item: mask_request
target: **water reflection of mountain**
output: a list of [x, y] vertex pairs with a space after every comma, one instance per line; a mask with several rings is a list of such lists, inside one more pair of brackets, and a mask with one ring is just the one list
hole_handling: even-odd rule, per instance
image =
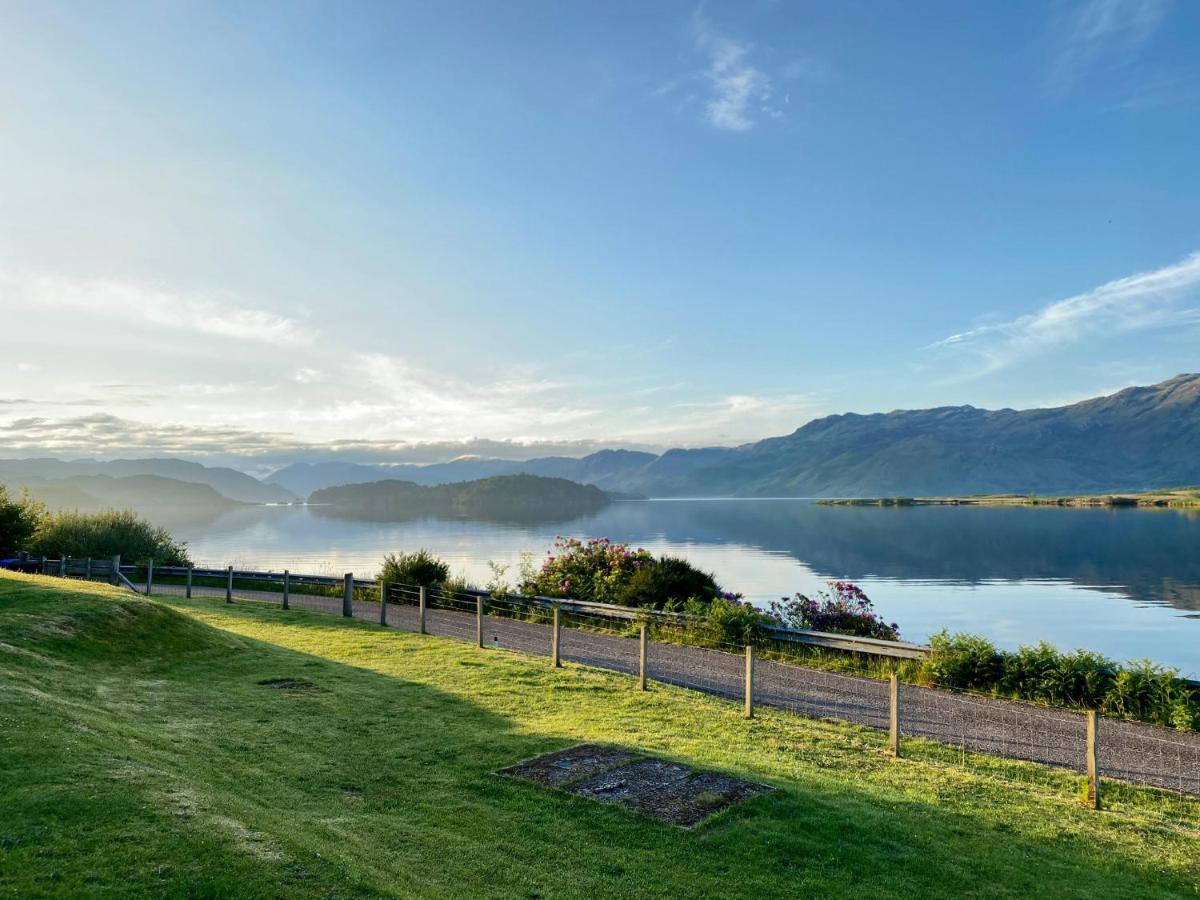
[[664, 538], [672, 542], [735, 543], [791, 555], [819, 574], [851, 578], [875, 577], [973, 584], [990, 580], [1065, 580], [1079, 585], [1124, 593], [1136, 600], [1170, 605], [1179, 609], [1200, 610], [1200, 516], [1173, 511], [1036, 508], [931, 507], [888, 508], [830, 507], [792, 501], [619, 502], [595, 517], [572, 524], [634, 541]]
[[174, 534], [183, 533], [203, 532], [217, 523], [231, 518], [249, 521], [259, 518], [264, 507], [251, 505], [241, 506], [175, 506], [167, 504], [127, 503], [120, 506], [131, 510], [156, 526], [164, 528]]
[[[473, 515], [466, 521], [483, 522], [485, 530], [519, 530], [515, 539], [540, 556], [557, 533], [610, 537], [635, 543], [666, 543], [678, 546], [742, 546], [791, 556], [821, 576], [863, 579], [870, 577], [970, 585], [988, 581], [1058, 580], [1127, 596], [1137, 601], [1200, 612], [1200, 516], [1173, 511], [1036, 508], [940, 507], [887, 508], [829, 507], [798, 501], [618, 501], [590, 515]], [[281, 558], [302, 549], [360, 541], [365, 530], [377, 535], [377, 523], [405, 524], [432, 520], [426, 515], [375, 520], [319, 507], [237, 507], [215, 516], [190, 513], [150, 518], [184, 538], [236, 534], [236, 554], [252, 556], [268, 547]], [[451, 533], [463, 518], [437, 517]]]

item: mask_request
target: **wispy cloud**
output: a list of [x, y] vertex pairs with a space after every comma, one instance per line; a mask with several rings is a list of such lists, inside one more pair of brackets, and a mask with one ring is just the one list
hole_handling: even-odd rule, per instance
[[747, 131], [754, 127], [758, 112], [774, 108], [769, 106], [772, 86], [770, 76], [749, 61], [752, 45], [734, 40], [719, 31], [710, 20], [699, 9], [693, 14], [692, 25], [696, 49], [707, 57], [708, 63], [704, 73], [710, 89], [710, 94], [705, 104], [705, 120], [715, 128], [737, 132]]
[[701, 7], [694, 11], [688, 23], [688, 34], [694, 51], [703, 61], [702, 66], [668, 81], [652, 92], [653, 98], [680, 97], [679, 108], [699, 108], [705, 123], [719, 130], [737, 133], [749, 132], [763, 119], [782, 119], [790, 102], [790, 93], [778, 100], [778, 83], [800, 79], [821, 77], [824, 69], [813, 58], [794, 59], [779, 69], [771, 69], [760, 59], [768, 54], [760, 53], [753, 43], [731, 37], [707, 17]]
[[930, 346], [934, 349], [948, 350], [968, 355], [972, 361], [967, 375], [977, 376], [998, 370], [1025, 358], [1099, 334], [1110, 335], [1200, 322], [1200, 267], [1200, 251], [1172, 265], [1108, 282], [1090, 291], [1061, 300], [1007, 322], [985, 325], [952, 335]]
[[1114, 64], [1126, 64], [1135, 60], [1162, 23], [1170, 7], [1170, 0], [1082, 0], [1060, 19], [1056, 29], [1059, 33], [1059, 49], [1046, 82], [1047, 93], [1059, 99], [1068, 95], [1090, 70], [1104, 61]]
[[0, 271], [0, 309], [14, 310], [47, 309], [121, 320], [130, 324], [191, 331], [204, 334], [272, 344], [309, 344], [315, 335], [301, 322], [274, 312], [245, 305], [229, 294], [184, 294], [154, 287], [107, 279], [80, 279], [51, 275]]
[[[372, 397], [373, 408], [363, 408], [357, 418], [373, 420], [372, 425], [395, 432], [398, 428], [420, 428], [427, 434], [443, 437], [461, 436], [465, 425], [478, 434], [517, 433], [533, 435], [546, 429], [577, 423], [595, 416], [600, 410], [573, 402], [566, 396], [570, 383], [519, 372], [501, 378], [472, 381], [422, 368], [403, 358], [383, 353], [359, 353], [352, 358], [349, 368], [350, 377], [365, 387], [359, 394]], [[342, 415], [343, 410], [330, 409], [330, 413]]]

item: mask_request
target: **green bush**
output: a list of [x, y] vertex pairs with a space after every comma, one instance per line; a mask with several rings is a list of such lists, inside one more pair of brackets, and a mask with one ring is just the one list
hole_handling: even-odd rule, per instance
[[58, 556], [103, 558], [121, 554], [123, 562], [143, 564], [152, 559], [158, 565], [183, 566], [191, 564], [185, 542], [176, 541], [169, 532], [146, 521], [130, 510], [107, 510], [94, 513], [67, 512], [49, 513], [42, 517], [27, 547], [32, 555], [52, 557]]
[[0, 558], [10, 557], [20, 550], [30, 550], [30, 542], [39, 525], [46, 515], [45, 506], [31, 499], [26, 492], [18, 498], [13, 498], [4, 485], [0, 483]]
[[691, 617], [686, 627], [688, 642], [703, 646], [719, 647], [730, 644], [739, 647], [759, 642], [760, 629], [775, 624], [770, 615], [739, 599], [719, 596], [709, 601], [689, 600], [684, 611]]
[[982, 636], [965, 634], [950, 635], [943, 631], [930, 638], [932, 652], [922, 665], [919, 679], [942, 687], [987, 692], [995, 695], [1059, 706], [1097, 709], [1109, 715], [1183, 729], [1200, 729], [1200, 691], [1179, 678], [1177, 671], [1143, 659], [1121, 666], [1099, 653], [1078, 650], [1064, 654], [1046, 642], [1012, 651], [999, 650]]
[[1180, 711], [1191, 707], [1193, 714], [1200, 711], [1200, 699], [1191, 688], [1177, 677], [1178, 672], [1146, 660], [1136, 660], [1116, 673], [1111, 690], [1105, 698], [1101, 708], [1110, 714], [1173, 726], [1186, 716]]
[[951, 634], [943, 630], [931, 636], [930, 645], [933, 650], [925, 662], [924, 672], [931, 681], [937, 685], [968, 690], [992, 690], [999, 684], [1004, 672], [1004, 661], [1002, 655], [992, 643], [982, 636], [970, 634]]
[[617, 602], [622, 605], [660, 609], [694, 600], [711, 601], [719, 595], [720, 591], [714, 577], [678, 557], [662, 557], [636, 568], [617, 592]]
[[443, 584], [449, 579], [449, 565], [424, 549], [409, 553], [390, 553], [385, 555], [378, 579], [394, 583], [427, 587]]
[[1046, 703], [1097, 708], [1111, 689], [1118, 669], [1117, 664], [1098, 653], [1080, 650], [1069, 653], [1061, 653], [1049, 643], [1042, 642], [1034, 647], [1021, 647], [1017, 651], [1003, 654], [1004, 670], [999, 686], [1002, 693]]

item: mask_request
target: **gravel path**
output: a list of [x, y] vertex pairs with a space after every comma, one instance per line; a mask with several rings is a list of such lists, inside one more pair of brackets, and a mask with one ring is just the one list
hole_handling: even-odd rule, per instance
[[[902, 684], [901, 734], [932, 739], [957, 748], [1040, 763], [1080, 772], [1085, 769], [1085, 716], [1079, 713]], [[886, 731], [888, 727], [888, 686], [884, 682], [759, 659], [755, 669], [755, 703], [793, 711], [808, 716], [848, 722]], [[1099, 725], [1101, 775], [1200, 797], [1200, 734], [1104, 718]], [[741, 654], [656, 642], [649, 647], [648, 678], [739, 701], [744, 695], [744, 659]], [[564, 660], [630, 674], [638, 673], [638, 640], [563, 627], [560, 654]], [[550, 625], [489, 616], [484, 619], [484, 646], [549, 657], [551, 640]], [[476, 641], [476, 616], [469, 608], [461, 611], [427, 609], [427, 632], [472, 642]], [[293, 607], [341, 614], [342, 599], [293, 594], [290, 601]], [[408, 630], [418, 629], [418, 612], [415, 606], [389, 603], [388, 626]], [[379, 622], [379, 603], [355, 601], [353, 617]], [[280, 603], [278, 592], [236, 591], [236, 598]], [[225, 597], [223, 589], [196, 588], [193, 595]], [[154, 588], [156, 593], [183, 594], [182, 586], [166, 585]]]

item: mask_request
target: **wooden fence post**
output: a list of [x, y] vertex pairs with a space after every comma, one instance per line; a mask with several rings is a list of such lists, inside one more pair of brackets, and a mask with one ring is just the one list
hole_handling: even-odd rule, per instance
[[85, 579], [90, 580], [92, 576], [92, 560], [90, 556], [85, 559]]
[[232, 603], [233, 583], [233, 566], [229, 565], [227, 568], [226, 592], [225, 603]]
[[59, 577], [66, 578], [66, 566], [67, 558], [64, 552], [60, 552], [59, 567]]
[[745, 648], [745, 718], [750, 719], [754, 718], [753, 699], [753, 688], [755, 657], [753, 645], [747, 644]]
[[419, 610], [419, 634], [427, 634], [426, 625], [426, 586], [420, 586], [418, 590]]
[[285, 569], [283, 573], [282, 607], [285, 611], [289, 609], [289, 601], [290, 575], [289, 570]]
[[343, 617], [353, 617], [353, 573], [347, 572], [344, 576], [344, 583], [342, 613]]
[[388, 582], [380, 580], [379, 583], [380, 605], [380, 624], [386, 627], [387, 621], [387, 612]]
[[147, 569], [147, 578], [145, 590], [145, 595], [149, 596], [152, 592], [154, 562], [152, 558], [148, 560]]
[[1088, 784], [1087, 791], [1087, 806], [1097, 810], [1101, 808], [1100, 774], [1098, 760], [1098, 716], [1096, 710], [1088, 710], [1086, 714], [1087, 718], [1086, 741], [1086, 763]]
[[111, 583], [116, 586], [120, 584], [120, 554], [112, 556], [112, 574]]
[[477, 646], [482, 649], [484, 645], [483, 636], [483, 598], [481, 593], [476, 596], [477, 602], [477, 630]]
[[889, 692], [889, 738], [888, 753], [897, 758], [901, 756], [900, 724], [900, 706], [901, 700], [899, 679], [895, 673], [890, 675]]
[[45, 556], [41, 556], [41, 574], [45, 575], [49, 573], [47, 573], [47, 559]]
[[647, 624], [643, 623], [640, 628], [639, 651], [639, 690], [645, 691], [647, 687], [648, 634]]
[[560, 609], [556, 606], [553, 611], [551, 659], [552, 658], [552, 667], [561, 667], [560, 650], [561, 625], [560, 622]]
[[193, 572], [194, 566], [189, 565], [187, 568], [186, 577], [186, 584], [185, 595], [187, 599], [192, 599], [193, 583]]

